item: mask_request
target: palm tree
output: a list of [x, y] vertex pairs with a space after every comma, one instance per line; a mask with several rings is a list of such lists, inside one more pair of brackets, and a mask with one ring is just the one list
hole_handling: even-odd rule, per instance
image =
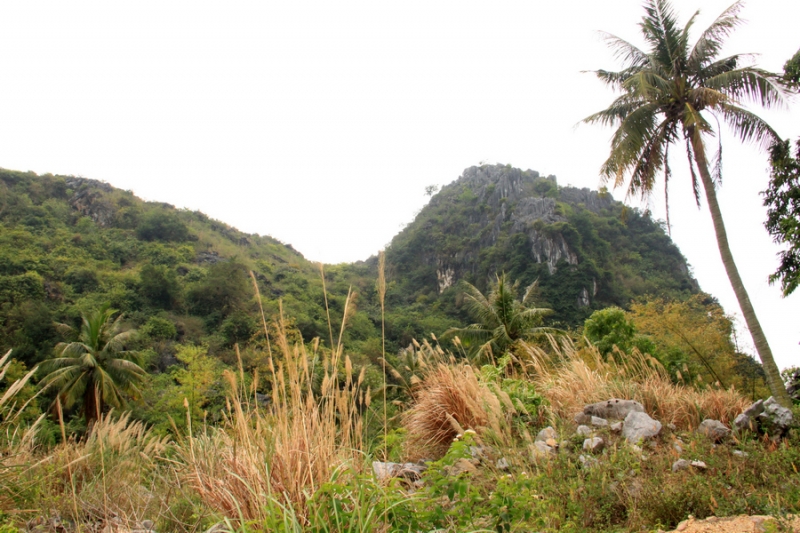
[[557, 331], [552, 328], [542, 327], [543, 317], [551, 313], [550, 309], [528, 307], [537, 288], [536, 282], [528, 287], [521, 301], [516, 299], [519, 282], [510, 283], [505, 274], [500, 274], [486, 296], [471, 284], [465, 282], [467, 306], [478, 322], [463, 328], [451, 328], [444, 335], [457, 335], [467, 341], [473, 348], [473, 356], [478, 359], [494, 360], [495, 356], [500, 356], [512, 349], [515, 343], [540, 333], [551, 333]]
[[[124, 351], [125, 342], [134, 334], [134, 330], [122, 331], [121, 316], [112, 318], [116, 311], [105, 305], [95, 312], [82, 316], [82, 322], [77, 341], [58, 344], [55, 349], [56, 357], [45, 362], [50, 371], [43, 381], [43, 388], [48, 389], [53, 387], [58, 389], [58, 399], [67, 409], [82, 399], [83, 415], [89, 427], [100, 417], [106, 404], [119, 408], [125, 405], [124, 394], [139, 394], [138, 386], [147, 374], [139, 365], [136, 352]], [[73, 329], [62, 324], [62, 328]]]
[[745, 99], [767, 108], [783, 104], [785, 90], [778, 75], [750, 66], [742, 66], [743, 54], [719, 58], [724, 39], [739, 25], [740, 2], [735, 3], [721, 14], [700, 36], [692, 47], [689, 42], [689, 31], [698, 13], [691, 18], [684, 28], [679, 28], [674, 11], [667, 0], [647, 0], [640, 28], [649, 48], [647, 52], [614, 35], [606, 34], [606, 40], [625, 65], [619, 72], [600, 70], [594, 72], [602, 81], [622, 94], [606, 109], [586, 118], [583, 122], [616, 126], [609, 157], [600, 170], [605, 181], [612, 181], [615, 187], [623, 185], [628, 174], [628, 196], [639, 194], [646, 199], [653, 191], [657, 177], [663, 168], [666, 193], [671, 173], [668, 160], [669, 147], [680, 140], [685, 142], [695, 197], [699, 207], [701, 184], [710, 210], [721, 257], [763, 365], [771, 392], [783, 404], [788, 404], [788, 398], [768, 344], [733, 260], [715, 190], [721, 179], [721, 145], [711, 172], [704, 139], [719, 135], [710, 121], [727, 123], [742, 141], [752, 141], [765, 148], [780, 138], [766, 122], [742, 106]]

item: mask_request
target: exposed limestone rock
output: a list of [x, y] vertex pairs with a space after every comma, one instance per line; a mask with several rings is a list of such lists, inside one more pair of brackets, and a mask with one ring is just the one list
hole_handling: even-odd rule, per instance
[[730, 429], [719, 421], [711, 419], [706, 419], [701, 422], [696, 432], [707, 437], [715, 442], [720, 442], [730, 434]]
[[606, 401], [588, 405], [584, 407], [584, 414], [590, 415], [605, 419], [623, 420], [632, 412], [636, 412], [645, 413], [644, 407], [640, 403], [633, 400], [615, 399], [611, 399]]
[[631, 411], [626, 417], [623, 424], [622, 434], [628, 442], [634, 444], [651, 438], [656, 436], [660, 433], [662, 426], [660, 422], [653, 419], [644, 412]]

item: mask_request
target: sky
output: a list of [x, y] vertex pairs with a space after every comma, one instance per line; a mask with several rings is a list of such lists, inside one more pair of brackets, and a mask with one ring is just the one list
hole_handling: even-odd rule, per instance
[[[426, 202], [425, 186], [449, 184], [471, 165], [499, 163], [556, 175], [560, 184], [598, 189], [600, 167], [608, 152], [611, 129], [577, 124], [587, 116], [608, 106], [615, 95], [586, 70], [619, 68], [598, 31], [610, 32], [643, 47], [637, 24], [643, 15], [641, 0], [473, 1], [229, 1], [134, 1], [121, 2], [0, 2], [0, 168], [96, 178], [149, 199], [203, 212], [246, 232], [270, 235], [293, 246], [311, 260], [332, 263], [362, 260], [380, 251]], [[800, 365], [800, 294], [781, 299], [779, 288], [765, 281], [777, 266], [777, 248], [762, 225], [767, 215], [759, 195], [769, 179], [767, 156], [755, 146], [743, 145], [723, 128], [723, 185], [718, 194], [735, 258], [780, 367]], [[740, 314], [719, 257], [708, 211], [694, 205], [685, 153], [673, 152], [670, 197], [672, 237], [687, 258], [703, 290], [717, 297], [729, 314]], [[729, 38], [723, 54], [753, 52], [758, 66], [777, 72], [800, 47], [800, 1], [760, 0], [745, 4], [740, 16], [747, 21]], [[729, 0], [674, 0], [682, 24], [699, 8], [695, 36], [730, 4]], [[800, 138], [800, 97], [780, 109], [758, 112], [785, 138]], [[664, 217], [663, 193], [645, 202], [617, 190], [614, 197]], [[737, 340], [753, 353], [747, 333], [742, 330]]]

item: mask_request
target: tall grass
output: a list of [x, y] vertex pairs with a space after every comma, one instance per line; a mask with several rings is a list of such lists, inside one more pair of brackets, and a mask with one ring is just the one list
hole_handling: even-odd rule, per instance
[[523, 364], [540, 393], [548, 400], [553, 414], [561, 419], [571, 419], [574, 414], [582, 411], [585, 405], [614, 398], [633, 399], [643, 404], [647, 412], [664, 423], [672, 423], [683, 429], [696, 428], [704, 418], [716, 419], [728, 424], [749, 404], [748, 399], [735, 390], [710, 387], [701, 389], [673, 383], [668, 373], [656, 359], [635, 349], [629, 355], [617, 350], [612, 356], [605, 358], [591, 345], [578, 349], [567, 339], [551, 340], [552, 354], [532, 345], [522, 344]]
[[[364, 371], [355, 377], [349, 357], [343, 354], [341, 339], [333, 350], [321, 350], [317, 341], [310, 348], [301, 343], [290, 343], [282, 313], [275, 324], [274, 352], [269, 361], [273, 387], [270, 405], [262, 409], [249, 401], [250, 391], [244, 390], [244, 375], [228, 372], [226, 376], [231, 388], [227, 423], [223, 427], [209, 429], [191, 434], [179, 452], [184, 465], [181, 479], [192, 485], [205, 503], [225, 516], [240, 522], [266, 523], [273, 518], [276, 508], [295, 517], [300, 524], [308, 522], [310, 498], [338, 472], [360, 472], [363, 462], [361, 454], [363, 424], [360, 407], [369, 405], [370, 391], [362, 390]], [[322, 372], [318, 395], [314, 393], [315, 372]], [[345, 320], [351, 303], [349, 295], [345, 305]]]

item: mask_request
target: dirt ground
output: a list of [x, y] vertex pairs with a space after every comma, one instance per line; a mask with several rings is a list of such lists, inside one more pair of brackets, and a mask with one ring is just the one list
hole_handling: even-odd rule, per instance
[[800, 533], [800, 516], [795, 516], [779, 519], [767, 516], [739, 516], [723, 518], [711, 517], [704, 520], [697, 520], [690, 518], [680, 523], [677, 528], [668, 533], [769, 533], [773, 532], [778, 533], [786, 532], [795, 533]]

